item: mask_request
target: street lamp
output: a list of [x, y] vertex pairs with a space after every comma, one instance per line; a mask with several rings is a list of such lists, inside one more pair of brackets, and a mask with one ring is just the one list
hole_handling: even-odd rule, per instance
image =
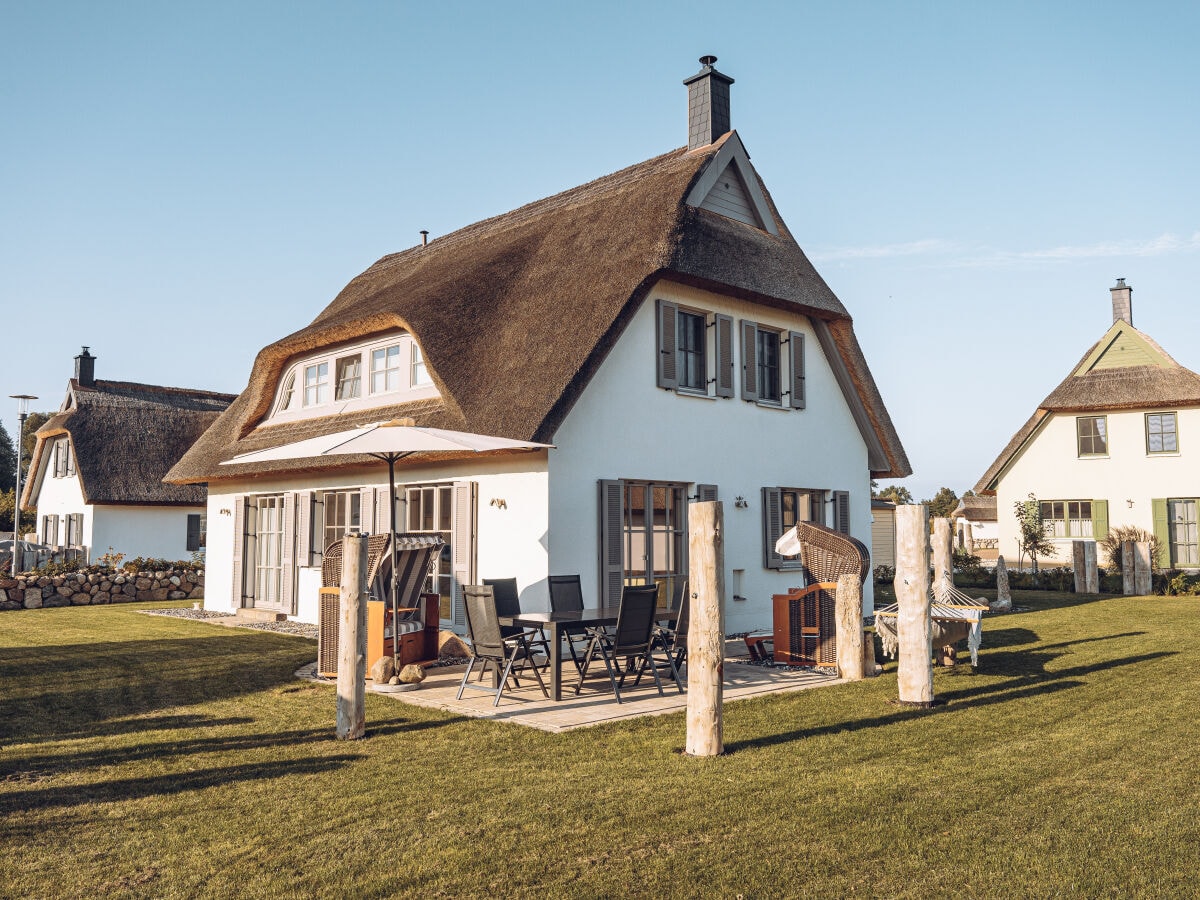
[[17, 399], [19, 407], [19, 426], [17, 432], [17, 461], [14, 512], [13, 548], [12, 565], [12, 578], [16, 577], [18, 573], [18, 549], [20, 537], [20, 521], [21, 469], [24, 425], [27, 417], [29, 401], [39, 399], [32, 395], [9, 395], [11, 399]]

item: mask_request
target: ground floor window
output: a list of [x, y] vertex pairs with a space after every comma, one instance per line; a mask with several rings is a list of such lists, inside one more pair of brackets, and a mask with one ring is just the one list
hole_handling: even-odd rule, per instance
[[1200, 566], [1200, 547], [1198, 543], [1197, 516], [1197, 499], [1172, 499], [1167, 502], [1168, 510], [1171, 561], [1175, 567], [1191, 567]]
[[801, 564], [799, 555], [785, 556], [775, 552], [775, 544], [783, 534], [800, 522], [808, 522], [825, 526], [825, 490], [772, 487], [762, 489], [763, 497], [763, 527], [765, 567], [778, 569], [799, 568]]
[[329, 545], [349, 533], [361, 531], [361, 491], [357, 489], [352, 490], [319, 492], [316, 496], [314, 514], [314, 533], [319, 536], [317, 551], [321, 556]]
[[1093, 538], [1093, 505], [1091, 500], [1057, 500], [1040, 502], [1040, 509], [1045, 535], [1054, 538]]
[[204, 552], [206, 548], [206, 513], [187, 514], [186, 548], [187, 552]]

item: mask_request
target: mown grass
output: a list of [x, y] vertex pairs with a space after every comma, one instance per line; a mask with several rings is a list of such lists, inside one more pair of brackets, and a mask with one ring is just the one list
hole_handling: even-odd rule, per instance
[[726, 756], [705, 761], [684, 757], [685, 717], [675, 715], [557, 735], [409, 707], [384, 697], [368, 696], [369, 739], [348, 744], [333, 739], [334, 689], [295, 681], [291, 672], [314, 656], [314, 644], [300, 639], [136, 614], [135, 607], [66, 608], [0, 616], [0, 894], [10, 896], [726, 896], [1182, 896], [1194, 894], [1194, 849], [1198, 841], [1195, 777], [1200, 744], [1194, 624], [1200, 604], [1195, 598], [1099, 598], [1029, 593], [1014, 595], [1024, 612], [988, 618], [978, 672], [964, 664], [935, 674], [938, 707], [921, 711], [897, 706], [894, 666], [867, 682], [731, 704], [725, 711]]

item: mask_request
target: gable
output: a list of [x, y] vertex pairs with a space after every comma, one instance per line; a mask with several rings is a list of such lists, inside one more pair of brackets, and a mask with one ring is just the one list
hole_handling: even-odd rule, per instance
[[1141, 366], [1171, 367], [1171, 361], [1160, 349], [1154, 346], [1132, 327], [1118, 321], [1098, 343], [1096, 347], [1073, 373], [1077, 377], [1094, 371]]
[[701, 203], [700, 208], [719, 214], [758, 228], [764, 228], [763, 222], [756, 209], [735, 163], [731, 162], [720, 175]]
[[687, 205], [706, 210], [765, 231], [772, 235], [780, 234], [775, 220], [741, 140], [734, 131], [729, 137], [691, 189], [685, 201]]

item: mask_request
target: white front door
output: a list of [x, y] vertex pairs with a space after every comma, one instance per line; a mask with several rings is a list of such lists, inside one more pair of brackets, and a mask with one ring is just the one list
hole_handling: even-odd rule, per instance
[[282, 495], [255, 497], [255, 586], [253, 601], [255, 607], [279, 608], [282, 602], [283, 548], [283, 517], [284, 499]]

